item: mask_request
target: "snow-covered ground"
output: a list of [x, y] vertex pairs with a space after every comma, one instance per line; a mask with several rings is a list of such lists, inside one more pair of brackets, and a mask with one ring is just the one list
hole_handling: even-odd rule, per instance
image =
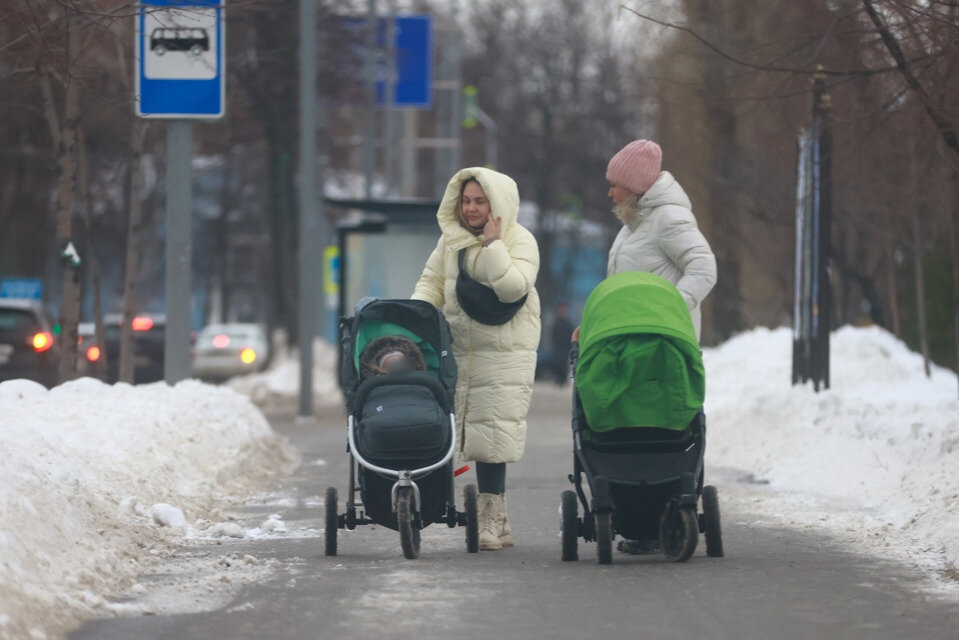
[[[162, 383], [132, 387], [123, 383], [109, 386], [87, 377], [49, 390], [22, 379], [0, 384], [0, 639], [50, 638], [105, 605], [105, 597], [131, 586], [132, 579], [189, 536], [231, 535], [232, 528], [221, 509], [250, 494], [259, 485], [290, 470], [297, 462], [297, 452], [272, 430], [265, 418], [247, 397], [228, 389], [186, 380], [172, 388]], [[282, 527], [281, 521], [266, 526]]]
[[[161, 383], [135, 387], [83, 379], [49, 390], [22, 380], [0, 384], [0, 639], [50, 638], [97, 610], [123, 614], [123, 605], [106, 602], [114, 594], [142, 592], [133, 579], [186, 540], [198, 543], [226, 537], [316, 536], [319, 531], [290, 531], [275, 515], [242, 527], [222, 511], [296, 465], [296, 451], [273, 431], [251, 399], [267, 404], [296, 398], [298, 381], [296, 357], [279, 358], [270, 370], [216, 387], [188, 380], [172, 388]], [[767, 499], [749, 507], [772, 523], [829, 532], [855, 552], [876, 553], [916, 564], [955, 591], [959, 549], [959, 410], [956, 374], [936, 368], [931, 379], [923, 377], [921, 358], [879, 328], [845, 328], [834, 334], [832, 345], [832, 389], [822, 393], [790, 385], [791, 331], [755, 329], [706, 352], [709, 439], [707, 461], [711, 468], [739, 469], [753, 481], [768, 484]], [[271, 571], [269, 559], [223, 556], [182, 563], [182, 573], [213, 589], [224, 581], [260, 579]], [[317, 346], [314, 393], [323, 402], [341, 402], [333, 375], [334, 349], [320, 342]], [[181, 591], [183, 576], [171, 582], [171, 593]]]
[[778, 523], [829, 531], [856, 552], [876, 553], [919, 565], [945, 589], [955, 590], [959, 557], [959, 406], [956, 374], [936, 367], [930, 380], [924, 376], [922, 358], [879, 327], [860, 328], [844, 327], [831, 336], [831, 389], [817, 394], [811, 386], [791, 387], [791, 330], [756, 329], [738, 336], [716, 348], [706, 350], [708, 443], [707, 464], [733, 467], [751, 473], [753, 481], [768, 482], [776, 497], [767, 504], [752, 505]]

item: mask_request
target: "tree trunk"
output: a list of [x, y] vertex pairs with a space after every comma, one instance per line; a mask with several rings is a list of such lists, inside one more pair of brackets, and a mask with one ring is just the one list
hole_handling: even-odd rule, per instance
[[[57, 237], [59, 249], [64, 252], [73, 240], [73, 220], [75, 195], [77, 186], [76, 165], [76, 144], [79, 121], [79, 88], [77, 80], [73, 76], [73, 63], [77, 60], [79, 49], [79, 28], [72, 16], [68, 14], [66, 21], [67, 29], [67, 68], [64, 81], [66, 85], [64, 115], [60, 128], [59, 143], [57, 150], [58, 191], [57, 210]], [[62, 293], [59, 320], [61, 331], [61, 353], [58, 376], [60, 382], [74, 378], [76, 374], [79, 309], [79, 290], [80, 268], [68, 257], [61, 259], [62, 269]]]
[[[85, 129], [78, 126], [77, 135], [78, 152], [77, 157], [78, 163], [79, 203], [78, 208], [82, 210], [82, 218], [84, 222], [85, 252], [90, 273], [93, 298], [93, 314], [95, 330], [95, 340], [100, 349], [99, 358], [94, 362], [88, 364], [88, 372], [94, 377], [103, 379], [108, 365], [103, 322], [102, 291], [102, 282], [100, 265], [94, 250], [94, 239], [89, 190], [89, 176]], [[81, 360], [86, 356], [86, 348], [77, 355]]]
[[930, 358], [924, 282], [924, 273], [922, 261], [922, 249], [919, 205], [914, 205], [913, 210], [914, 266], [920, 345], [923, 358], [925, 375], [931, 378]]
[[540, 102], [540, 109], [542, 120], [542, 130], [540, 134], [541, 151], [542, 155], [539, 163], [536, 190], [539, 210], [537, 236], [539, 248], [540, 263], [537, 278], [537, 288], [544, 309], [552, 309], [555, 300], [554, 281], [552, 266], [552, 259], [554, 251], [556, 228], [554, 175], [555, 169], [553, 145], [554, 137], [554, 119], [550, 102], [545, 100]]
[[901, 325], [899, 307], [899, 299], [897, 281], [895, 250], [892, 242], [890, 241], [887, 248], [888, 262], [888, 289], [890, 318], [893, 331], [896, 338], [901, 338]]
[[120, 336], [118, 374], [118, 380], [132, 384], [134, 379], [134, 361], [135, 357], [132, 330], [132, 322], [138, 310], [138, 294], [137, 290], [140, 267], [139, 259], [142, 236], [145, 232], [141, 193], [141, 167], [143, 151], [143, 139], [146, 134], [146, 126], [135, 120], [131, 129], [129, 166], [128, 199], [128, 212], [123, 292], [123, 302], [124, 308]]
[[216, 319], [220, 322], [228, 322], [230, 317], [229, 308], [230, 301], [229, 286], [229, 235], [230, 228], [229, 217], [233, 202], [231, 186], [235, 164], [235, 154], [232, 148], [224, 154], [220, 200], [221, 213], [216, 226], [216, 243], [217, 249], [214, 285], [218, 291], [219, 307], [219, 313]]
[[[730, 73], [729, 64], [718, 56], [708, 55], [702, 59], [702, 96], [709, 145], [708, 214], [713, 221], [721, 220], [726, 232], [716, 238], [712, 248], [716, 256], [718, 276], [715, 289], [712, 293], [713, 325], [707, 333], [720, 342], [743, 328], [738, 247], [741, 237], [739, 231], [739, 208], [736, 195], [738, 187], [735, 171], [740, 164], [736, 131], [737, 123], [726, 78]], [[694, 0], [687, 5], [687, 15], [693, 16], [702, 31], [712, 42], [723, 43], [728, 37], [725, 23], [727, 14], [726, 3], [704, 0]]]
[[956, 372], [959, 373], [959, 170], [952, 169], [954, 198], [951, 217], [952, 237], [953, 294], [954, 321], [955, 363]]
[[270, 169], [270, 194], [272, 255], [274, 312], [277, 326], [286, 329], [288, 344], [295, 344], [297, 333], [296, 293], [297, 289], [297, 245], [295, 241], [296, 213], [294, 209], [293, 168], [293, 151], [290, 138], [282, 133], [274, 133], [268, 137]]

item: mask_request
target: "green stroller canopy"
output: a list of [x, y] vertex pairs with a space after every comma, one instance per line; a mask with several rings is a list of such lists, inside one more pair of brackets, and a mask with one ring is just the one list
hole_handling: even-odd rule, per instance
[[684, 431], [702, 407], [705, 393], [705, 373], [699, 346], [688, 309], [678, 290], [666, 280], [654, 274], [639, 271], [616, 274], [601, 282], [590, 295], [584, 309], [580, 332], [580, 352], [575, 379], [576, 386], [590, 429], [600, 433], [622, 427], [654, 427]]

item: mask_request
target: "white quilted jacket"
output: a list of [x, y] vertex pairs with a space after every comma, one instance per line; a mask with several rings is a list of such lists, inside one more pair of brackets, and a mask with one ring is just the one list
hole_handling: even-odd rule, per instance
[[[523, 454], [525, 446], [526, 420], [535, 372], [536, 350], [540, 337], [540, 302], [534, 286], [539, 266], [538, 247], [532, 234], [517, 223], [519, 199], [516, 183], [506, 175], [484, 168], [468, 168], [460, 171], [450, 180], [437, 214], [442, 235], [414, 289], [413, 298], [427, 301], [442, 310], [450, 324], [453, 338], [453, 351], [459, 371], [455, 400], [460, 459], [493, 463], [518, 461]], [[465, 265], [469, 276], [493, 289], [502, 302], [513, 302], [528, 294], [527, 302], [507, 324], [499, 326], [484, 325], [468, 317], [457, 302], [455, 287], [458, 270], [457, 255], [461, 248], [466, 248]], [[489, 199], [493, 215], [502, 217], [502, 238], [483, 248], [484, 236], [474, 236], [459, 225], [458, 203], [460, 184], [470, 176], [477, 179]]]
[[698, 339], [701, 332], [701, 302], [715, 285], [717, 275], [715, 258], [692, 213], [690, 199], [670, 173], [663, 171], [658, 179], [640, 200], [637, 219], [632, 223], [624, 225], [614, 241], [608, 258], [607, 276], [628, 271], [646, 271], [659, 275], [676, 286], [689, 308]]

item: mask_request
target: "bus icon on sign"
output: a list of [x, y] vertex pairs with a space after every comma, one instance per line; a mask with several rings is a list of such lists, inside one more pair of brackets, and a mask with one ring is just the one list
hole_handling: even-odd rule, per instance
[[174, 27], [156, 27], [150, 34], [150, 50], [158, 56], [162, 56], [168, 51], [181, 51], [195, 57], [210, 50], [210, 38], [206, 29], [200, 28]]

